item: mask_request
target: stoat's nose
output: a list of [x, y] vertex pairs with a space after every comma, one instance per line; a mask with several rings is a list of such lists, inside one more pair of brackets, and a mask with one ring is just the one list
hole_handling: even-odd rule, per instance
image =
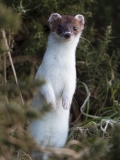
[[71, 32], [65, 32], [64, 35], [65, 38], [67, 39], [71, 38]]

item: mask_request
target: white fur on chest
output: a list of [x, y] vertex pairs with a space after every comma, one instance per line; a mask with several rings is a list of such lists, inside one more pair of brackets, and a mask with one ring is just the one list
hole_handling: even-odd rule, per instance
[[55, 41], [55, 39], [50, 35], [48, 42], [48, 46], [41, 65], [38, 70], [37, 75], [36, 73], [36, 78], [39, 78], [45, 80], [45, 82], [47, 82], [51, 83], [55, 93], [56, 98], [60, 98], [59, 97], [61, 94], [63, 89], [66, 82], [71, 83], [71, 87], [75, 87], [76, 74], [75, 65], [75, 51], [77, 43], [76, 41], [65, 42], [63, 41]]

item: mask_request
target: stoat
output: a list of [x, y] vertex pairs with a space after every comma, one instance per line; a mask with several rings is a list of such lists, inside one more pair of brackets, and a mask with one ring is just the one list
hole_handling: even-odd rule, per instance
[[75, 91], [76, 85], [76, 79], [75, 58], [75, 54], [76, 48], [80, 38], [82, 31], [84, 28], [84, 17], [79, 14], [74, 17], [74, 16], [65, 15], [61, 15], [57, 13], [53, 13], [49, 18], [50, 34], [48, 38], [48, 42], [47, 47], [42, 63], [38, 69], [35, 79], [45, 80], [45, 84], [41, 86], [37, 89], [37, 93], [33, 97], [32, 107], [36, 107], [40, 110], [46, 104], [50, 104], [51, 110], [45, 114], [42, 118], [32, 121], [29, 128], [30, 133], [34, 138], [38, 145], [40, 145], [44, 147], [48, 146], [53, 147], [62, 147], [65, 145], [68, 133], [69, 125], [69, 116], [70, 108], [73, 96]]

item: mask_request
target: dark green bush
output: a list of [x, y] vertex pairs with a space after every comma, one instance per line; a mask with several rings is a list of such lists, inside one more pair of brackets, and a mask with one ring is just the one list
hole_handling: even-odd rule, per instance
[[[47, 41], [47, 37], [49, 33], [48, 19], [51, 13], [56, 12], [63, 14], [75, 15], [79, 13], [85, 15], [85, 27], [79, 44], [77, 49], [76, 56], [77, 82], [77, 88], [71, 109], [70, 120], [70, 131], [66, 148], [58, 149], [47, 148], [45, 152], [52, 153], [51, 159], [67, 159], [71, 160], [75, 159], [88, 160], [109, 160], [120, 159], [119, 154], [120, 146], [119, 138], [120, 140], [119, 132], [120, 128], [119, 124], [120, 112], [119, 94], [120, 90], [120, 77], [119, 73], [120, 69], [120, 50], [119, 46], [120, 40], [120, 29], [119, 25], [120, 11], [120, 6], [117, 0], [113, 1], [103, 0], [99, 1], [91, 0], [77, 1], [79, 0], [41, 0], [27, 1], [23, 0], [19, 1], [11, 0], [0, 1], [0, 81], [0, 159], [8, 160], [9, 159], [31, 159], [29, 154], [32, 149], [37, 147], [27, 132], [27, 127], [29, 124], [29, 120], [39, 117], [40, 115], [30, 108], [32, 97], [35, 90], [40, 84], [41, 86], [43, 82], [33, 82], [34, 76], [37, 69], [40, 64], [46, 48]], [[44, 111], [49, 111], [46, 106]], [[39, 147], [38, 149], [42, 151]]]

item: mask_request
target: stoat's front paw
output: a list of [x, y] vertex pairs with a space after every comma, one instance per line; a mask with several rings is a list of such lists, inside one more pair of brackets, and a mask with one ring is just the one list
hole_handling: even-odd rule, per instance
[[49, 100], [51, 99], [47, 99], [47, 104], [51, 106], [50, 107], [53, 109], [56, 109], [56, 102], [55, 98], [53, 99]]
[[47, 103], [52, 109], [56, 109], [56, 101], [55, 100], [53, 101], [47, 101]]
[[62, 105], [65, 110], [69, 109], [70, 107], [70, 102], [68, 98], [67, 97], [63, 97], [62, 100]]
[[56, 102], [52, 102], [54, 103], [50, 103], [50, 105], [52, 109], [56, 109]]
[[53, 109], [57, 108], [56, 107], [56, 99], [54, 94], [51, 93], [47, 95], [47, 93], [45, 99], [46, 97], [46, 103]]

